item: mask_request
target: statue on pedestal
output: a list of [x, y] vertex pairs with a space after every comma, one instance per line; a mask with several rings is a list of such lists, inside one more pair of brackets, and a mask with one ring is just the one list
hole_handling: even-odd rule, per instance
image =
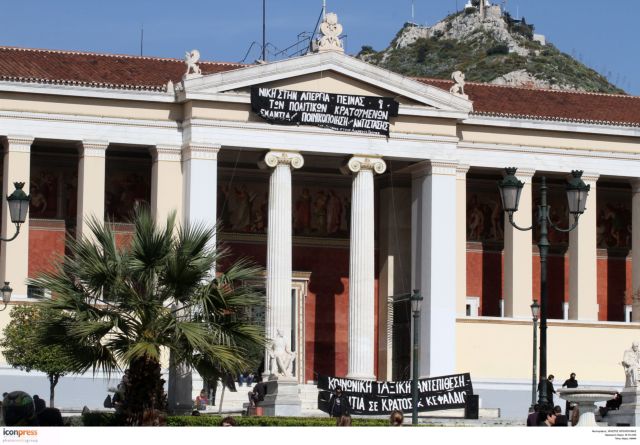
[[639, 342], [634, 340], [630, 349], [625, 350], [621, 364], [623, 366], [625, 373], [625, 387], [638, 387], [638, 381], [637, 381], [640, 365], [640, 359]]
[[292, 353], [280, 329], [278, 329], [275, 338], [271, 341], [270, 356], [270, 367], [271, 375], [275, 375], [279, 376], [288, 377], [292, 376], [294, 353]]

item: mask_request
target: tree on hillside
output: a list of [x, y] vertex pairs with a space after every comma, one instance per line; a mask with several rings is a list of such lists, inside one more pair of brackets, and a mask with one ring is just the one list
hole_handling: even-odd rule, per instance
[[5, 358], [11, 366], [29, 372], [33, 370], [46, 373], [50, 386], [49, 406], [54, 408], [55, 388], [61, 377], [73, 371], [72, 365], [67, 354], [67, 349], [64, 344], [48, 346], [44, 347], [38, 343], [36, 335], [38, 327], [43, 321], [54, 315], [51, 311], [44, 308], [41, 303], [15, 306], [10, 313], [10, 321], [3, 331], [3, 338], [0, 342], [0, 347]]
[[150, 418], [150, 414], [166, 411], [166, 395], [163, 389], [160, 360], [161, 350], [166, 348], [176, 363], [203, 370], [210, 368], [236, 373], [246, 366], [246, 351], [264, 343], [262, 328], [244, 322], [235, 316], [249, 306], [263, 304], [263, 297], [256, 288], [243, 284], [259, 276], [261, 269], [242, 260], [228, 266], [225, 272], [212, 276], [213, 267], [226, 253], [211, 248], [215, 230], [201, 226], [177, 227], [173, 213], [162, 226], [157, 224], [147, 208], [138, 208], [133, 216], [134, 232], [130, 245], [125, 248], [116, 247], [115, 235], [111, 227], [96, 220], [90, 221], [91, 239], [68, 240], [69, 253], [57, 270], [30, 281], [33, 285], [51, 290], [55, 298], [42, 304], [55, 314], [42, 324], [38, 338], [43, 345], [66, 344], [71, 350], [73, 369], [79, 373], [102, 370], [108, 374], [117, 370], [128, 369], [121, 420], [124, 424], [139, 425]]

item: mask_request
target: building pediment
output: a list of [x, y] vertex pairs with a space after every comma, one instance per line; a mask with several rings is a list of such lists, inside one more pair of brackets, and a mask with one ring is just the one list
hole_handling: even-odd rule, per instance
[[402, 105], [444, 112], [466, 114], [473, 110], [472, 102], [441, 89], [366, 63], [353, 57], [334, 52], [312, 54], [295, 58], [187, 79], [183, 81], [183, 88], [178, 97], [180, 101], [199, 100], [232, 101], [245, 102], [252, 86], [265, 86], [275, 88], [305, 91], [318, 91], [330, 93], [349, 94], [393, 97]]

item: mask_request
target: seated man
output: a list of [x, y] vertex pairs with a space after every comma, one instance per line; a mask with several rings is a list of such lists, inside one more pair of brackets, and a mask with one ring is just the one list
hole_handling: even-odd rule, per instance
[[260, 380], [254, 387], [253, 390], [248, 393], [250, 406], [253, 407], [257, 406], [258, 402], [260, 402], [264, 400], [266, 393], [266, 384]]
[[618, 410], [620, 406], [622, 403], [622, 398], [620, 393], [616, 392], [613, 398], [613, 399], [608, 400], [605, 405], [605, 407], [601, 407], [599, 408], [599, 412], [602, 417], [605, 417], [610, 410]]

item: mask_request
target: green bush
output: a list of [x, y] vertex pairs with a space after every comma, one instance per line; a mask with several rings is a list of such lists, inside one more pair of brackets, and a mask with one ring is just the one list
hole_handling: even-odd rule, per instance
[[82, 422], [84, 426], [115, 426], [119, 425], [118, 420], [115, 413], [105, 412], [91, 412], [89, 413], [82, 414]]
[[[251, 417], [234, 416], [238, 426], [336, 426], [336, 419], [327, 417], [273, 417], [259, 416]], [[213, 415], [202, 415], [200, 416], [170, 416], [167, 420], [167, 426], [191, 426], [195, 427], [212, 426], [220, 426], [222, 419], [227, 416]], [[82, 415], [82, 424], [85, 426], [116, 426], [120, 425], [115, 413], [105, 413], [95, 412]], [[353, 418], [353, 426], [387, 426], [389, 422], [385, 419], [367, 419]], [[77, 425], [80, 423], [74, 420], [73, 425]]]
[[[336, 426], [336, 419], [325, 417], [320, 418], [316, 417], [276, 417], [257, 416], [253, 417], [235, 417], [238, 426]], [[223, 417], [219, 416], [205, 416], [178, 416], [168, 417], [167, 426], [219, 426]], [[384, 419], [365, 419], [353, 418], [353, 426], [388, 426], [388, 420]]]
[[500, 44], [487, 49], [486, 53], [488, 57], [489, 56], [497, 54], [501, 54], [505, 55], [509, 54], [509, 50], [508, 46], [504, 44]]

